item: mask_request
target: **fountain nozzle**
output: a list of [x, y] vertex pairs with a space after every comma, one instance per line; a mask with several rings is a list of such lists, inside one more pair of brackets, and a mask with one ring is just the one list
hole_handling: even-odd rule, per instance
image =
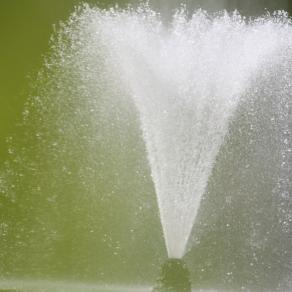
[[155, 292], [191, 292], [191, 284], [188, 270], [186, 264], [182, 260], [178, 259], [171, 258], [164, 263], [161, 269], [160, 274], [152, 291]]

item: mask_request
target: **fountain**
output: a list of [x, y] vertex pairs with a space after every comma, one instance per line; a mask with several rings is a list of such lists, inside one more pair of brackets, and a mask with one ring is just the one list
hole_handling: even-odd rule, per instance
[[292, 43], [285, 36], [290, 33], [289, 20], [285, 17], [285, 13], [280, 12], [273, 17], [256, 19], [248, 21], [236, 12], [230, 15], [225, 12], [211, 17], [203, 11], [199, 10], [190, 17], [186, 17], [186, 12], [183, 8], [174, 15], [173, 20], [168, 26], [164, 25], [159, 16], [146, 5], [136, 9], [103, 11], [98, 9], [85, 8], [76, 21], [81, 21], [86, 30], [94, 31], [95, 35], [91, 36], [102, 48], [98, 57], [106, 60], [108, 80], [116, 79], [127, 94], [132, 97], [139, 114], [143, 136], [146, 146], [152, 177], [155, 187], [163, 232], [169, 258], [180, 258], [184, 255], [190, 234], [217, 155], [228, 131], [228, 125], [235, 113], [239, 104], [246, 98], [246, 93], [253, 84], [254, 80], [269, 66], [277, 65], [283, 46], [286, 52]]
[[[157, 240], [153, 226], [146, 226], [148, 221], [157, 224], [155, 214], [158, 212], [168, 259], [163, 265], [153, 291], [191, 291], [191, 279], [197, 277], [202, 283], [212, 275], [228, 287], [262, 286], [273, 269], [265, 261], [269, 250], [273, 250], [279, 233], [283, 237], [279, 249], [275, 249], [275, 268], [278, 282], [289, 287], [291, 264], [287, 263], [292, 254], [288, 247], [291, 230], [290, 166], [291, 154], [290, 108], [292, 89], [292, 32], [291, 21], [286, 12], [280, 11], [251, 19], [243, 17], [236, 11], [229, 13], [225, 11], [211, 14], [199, 9], [190, 14], [183, 6], [175, 12], [171, 20], [166, 20], [146, 4], [137, 7], [102, 9], [86, 5], [79, 7], [54, 35], [51, 54], [46, 60], [46, 67], [40, 75], [41, 92], [29, 100], [23, 115], [24, 125], [23, 142], [34, 140], [30, 149], [21, 146], [18, 155], [13, 147], [9, 148], [12, 159], [0, 181], [0, 192], [5, 194], [11, 212], [19, 213], [20, 219], [13, 234], [8, 232], [14, 221], [0, 225], [3, 233], [17, 239], [14, 247], [7, 246], [9, 267], [7, 274], [21, 263], [21, 256], [13, 257], [21, 247], [24, 256], [35, 251], [36, 257], [24, 258], [33, 275], [41, 276], [58, 272], [95, 280], [96, 272], [103, 283], [107, 280], [104, 275], [115, 271], [123, 281], [123, 270], [129, 269], [134, 276], [140, 268], [137, 259], [139, 253], [132, 248], [140, 234], [139, 243], [151, 247], [140, 253], [146, 261], [149, 256], [157, 264], [155, 251]], [[206, 261], [197, 254], [196, 268], [188, 263], [189, 271], [182, 259], [194, 251], [194, 241]], [[156, 194], [157, 212], [150, 197], [128, 196], [145, 187], [150, 194], [152, 186]], [[249, 250], [248, 256], [228, 258], [228, 252], [234, 252], [236, 244], [245, 251]], [[206, 225], [200, 225], [200, 209], [210, 206]], [[219, 257], [215, 265], [211, 260], [216, 257], [199, 245], [202, 238]], [[139, 167], [138, 160], [148, 165], [151, 179], [147, 186], [147, 168]], [[203, 201], [205, 195], [212, 191], [220, 196]], [[192, 232], [202, 231], [210, 223], [205, 234], [192, 237]], [[8, 280], [2, 285], [31, 285]], [[225, 215], [234, 218], [239, 212], [239, 219], [225, 220]], [[99, 245], [92, 252], [92, 244], [96, 241]], [[110, 261], [120, 261], [117, 269]], [[87, 287], [88, 291], [107, 288]], [[29, 206], [30, 217], [22, 206]], [[240, 217], [242, 209], [248, 218]], [[146, 152], [147, 164], [141, 157]], [[142, 143], [137, 146], [140, 134]], [[119, 152], [127, 158], [120, 159]], [[44, 240], [44, 246], [36, 245]], [[263, 272], [258, 276], [256, 268]], [[219, 222], [219, 227], [211, 220]], [[102, 263], [96, 267], [98, 259]], [[110, 262], [105, 268], [101, 265]]]

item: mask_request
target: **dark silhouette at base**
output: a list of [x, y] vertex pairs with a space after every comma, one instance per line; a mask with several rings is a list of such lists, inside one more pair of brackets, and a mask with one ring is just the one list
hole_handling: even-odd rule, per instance
[[160, 274], [152, 291], [155, 292], [191, 292], [191, 284], [188, 270], [185, 263], [181, 260], [177, 259], [170, 259], [162, 266]]

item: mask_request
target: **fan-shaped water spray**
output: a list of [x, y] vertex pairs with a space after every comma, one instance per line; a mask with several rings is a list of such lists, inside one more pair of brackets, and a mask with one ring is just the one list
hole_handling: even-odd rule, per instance
[[284, 13], [278, 13], [271, 17], [266, 17], [248, 21], [236, 13], [229, 16], [226, 12], [211, 16], [200, 10], [188, 18], [184, 10], [178, 11], [170, 24], [164, 25], [161, 21], [159, 15], [145, 6], [136, 10], [112, 10], [108, 12], [87, 9], [83, 16], [103, 48], [102, 55], [107, 61], [107, 72], [111, 78], [115, 78], [133, 99], [139, 112], [143, 136], [145, 141], [159, 208], [162, 226], [169, 257], [179, 258], [183, 256], [198, 210], [201, 198], [205, 190], [218, 152], [228, 130], [228, 124], [235, 112], [240, 101], [253, 80], [269, 62], [277, 62], [280, 51], [291, 46], [291, 38], [286, 38], [291, 29]]
[[[55, 277], [111, 283], [114, 279], [118, 282], [154, 283], [158, 267], [165, 260], [164, 245], [159, 223], [160, 219], [169, 258], [182, 258], [195, 239], [196, 245], [187, 256], [187, 268], [180, 259], [170, 259], [162, 268], [154, 290], [167, 290], [172, 286], [189, 291], [191, 282], [196, 283], [197, 288], [209, 288], [291, 291], [291, 247], [290, 240], [292, 232], [291, 163], [292, 29], [287, 13], [279, 12], [252, 19], [245, 18], [236, 13], [219, 12], [215, 14], [184, 9], [178, 10], [171, 19], [144, 5], [136, 8], [102, 10], [98, 8], [85, 6], [79, 7], [65, 23], [61, 23], [52, 37], [50, 54], [45, 58], [45, 65], [34, 85], [36, 90], [25, 106], [23, 119], [15, 136], [8, 139], [9, 157], [0, 172], [0, 187], [2, 212], [0, 226], [1, 244], [1, 276], [10, 278], [0, 283], [3, 288], [19, 287], [37, 289], [41, 286], [54, 290], [58, 285], [61, 289], [82, 289], [79, 284], [20, 281], [20, 278]], [[122, 290], [121, 285], [105, 288], [110, 290]], [[104, 288], [85, 285], [84, 289], [91, 290]]]
[[[159, 14], [146, 5], [135, 8], [103, 10], [85, 6], [76, 11], [56, 35], [52, 57], [48, 59], [47, 66], [57, 67], [52, 71], [57, 77], [60, 73], [61, 79], [57, 86], [65, 82], [69, 75], [76, 81], [75, 85], [86, 98], [86, 102], [82, 102], [75, 97], [73, 113], [81, 113], [87, 125], [95, 123], [92, 117], [84, 117], [88, 110], [100, 113], [102, 119], [107, 111], [102, 95], [108, 96], [118, 103], [126, 97], [134, 104], [138, 112], [142, 131], [155, 188], [163, 232], [169, 258], [181, 258], [184, 254], [199, 209], [201, 198], [205, 191], [218, 153], [228, 131], [228, 126], [237, 109], [240, 102], [248, 98], [252, 87], [261, 92], [261, 86], [265, 86], [264, 79], [280, 65], [284, 68], [283, 74], [288, 89], [289, 79], [285, 77], [290, 68], [292, 43], [290, 21], [284, 11], [252, 20], [244, 18], [236, 12], [230, 14], [223, 12], [210, 15], [200, 9], [189, 17], [183, 8], [175, 13], [171, 22], [164, 23]], [[57, 100], [58, 107], [70, 105], [70, 101]], [[36, 107], [46, 111], [37, 98]], [[98, 96], [90, 96], [95, 92]]]

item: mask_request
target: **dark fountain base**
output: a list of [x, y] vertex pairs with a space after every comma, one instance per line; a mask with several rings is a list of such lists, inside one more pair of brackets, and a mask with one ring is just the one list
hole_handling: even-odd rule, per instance
[[188, 270], [185, 263], [181, 260], [177, 259], [170, 259], [165, 262], [161, 269], [160, 274], [152, 291], [155, 292], [191, 292], [191, 284]]

